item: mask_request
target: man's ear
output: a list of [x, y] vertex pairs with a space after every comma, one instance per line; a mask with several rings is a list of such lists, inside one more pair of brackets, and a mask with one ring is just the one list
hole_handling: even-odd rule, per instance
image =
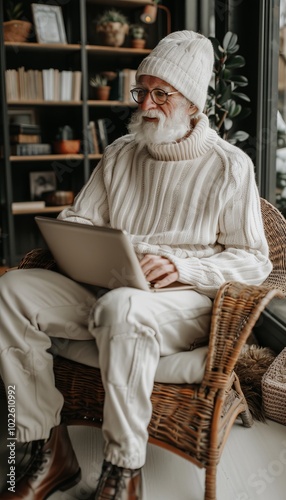
[[198, 109], [195, 105], [196, 104], [190, 103], [188, 114], [191, 116], [195, 115], [196, 113], [197, 115]]

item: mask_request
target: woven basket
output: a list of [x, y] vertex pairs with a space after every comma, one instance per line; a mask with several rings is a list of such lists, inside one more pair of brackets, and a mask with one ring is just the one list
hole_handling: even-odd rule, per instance
[[262, 379], [262, 394], [264, 407], [266, 416], [271, 419], [284, 425], [286, 425], [286, 348], [284, 348], [278, 356], [277, 356], [264, 375]]

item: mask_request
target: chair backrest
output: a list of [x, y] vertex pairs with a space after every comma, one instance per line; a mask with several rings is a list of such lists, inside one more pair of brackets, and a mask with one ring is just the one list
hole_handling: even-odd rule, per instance
[[270, 259], [273, 265], [273, 270], [263, 284], [264, 285], [270, 288], [276, 288], [282, 291], [286, 296], [286, 220], [277, 208], [276, 208], [265, 199], [261, 198], [261, 208], [265, 234], [268, 242]]

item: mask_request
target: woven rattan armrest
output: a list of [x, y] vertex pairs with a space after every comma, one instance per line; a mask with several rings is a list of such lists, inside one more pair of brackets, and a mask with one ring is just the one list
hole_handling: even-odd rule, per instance
[[210, 332], [208, 353], [204, 381], [208, 385], [212, 384], [212, 381], [217, 378], [230, 375], [234, 368], [243, 347], [261, 313], [274, 296], [283, 298], [284, 294], [280, 291], [276, 289], [270, 289], [265, 286], [248, 285], [240, 282], [228, 282], [221, 286], [216, 296], [213, 306]]

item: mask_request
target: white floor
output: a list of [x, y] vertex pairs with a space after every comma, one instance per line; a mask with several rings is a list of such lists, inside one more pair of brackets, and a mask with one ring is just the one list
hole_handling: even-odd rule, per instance
[[[218, 469], [217, 500], [286, 500], [286, 427], [269, 420], [266, 424], [256, 422], [251, 429], [244, 428], [239, 424], [235, 424], [231, 432], [222, 456]], [[144, 500], [204, 500], [204, 471], [178, 456], [152, 445], [148, 445], [147, 458], [143, 473]], [[77, 427], [73, 426], [68, 429], [82, 469], [82, 479], [77, 485], [68, 491], [54, 493], [49, 500], [82, 500], [91, 498], [100, 473], [102, 458], [102, 440], [101, 431], [90, 427]], [[5, 435], [5, 420], [1, 411], [0, 461], [1, 467], [0, 488], [4, 487], [6, 480], [7, 457], [6, 452], [7, 439]]]

